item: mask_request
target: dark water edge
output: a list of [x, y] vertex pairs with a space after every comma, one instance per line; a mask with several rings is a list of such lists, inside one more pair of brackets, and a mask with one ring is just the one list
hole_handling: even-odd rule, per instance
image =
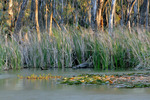
[[0, 76], [5, 75], [7, 75], [11, 76], [11, 75], [16, 77], [16, 75], [21, 75], [25, 76], [23, 75], [39, 74], [46, 74], [51, 73], [53, 75], [60, 75], [65, 76], [65, 75], [69, 76], [83, 74], [120, 74], [135, 73], [145, 73], [150, 72], [150, 70], [139, 70], [137, 71], [132, 69], [124, 70], [119, 69], [121, 70], [99, 70], [91, 68], [83, 68], [79, 69], [65, 68], [66, 69], [58, 68], [51, 68], [47, 70], [42, 70], [39, 68], [27, 68], [25, 69], [13, 69], [5, 71], [0, 71]]

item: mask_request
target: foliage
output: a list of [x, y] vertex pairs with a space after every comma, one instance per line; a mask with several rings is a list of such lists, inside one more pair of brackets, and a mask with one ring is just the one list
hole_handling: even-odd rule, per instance
[[93, 67], [97, 70], [110, 70], [130, 69], [134, 68], [141, 69], [148, 69], [150, 64], [149, 62], [150, 60], [150, 51], [150, 43], [149, 39], [150, 37], [150, 33], [145, 31], [137, 30], [135, 33], [135, 30], [132, 30], [132, 33], [125, 29], [117, 28], [114, 33], [115, 33], [115, 37], [111, 38], [107, 33], [99, 32], [95, 34], [92, 33], [94, 32], [90, 29], [82, 29], [82, 28], [78, 30], [74, 28], [70, 27], [66, 27], [66, 30], [62, 31], [56, 30], [58, 29], [53, 29], [53, 36], [49, 36], [49, 34], [45, 32], [46, 33], [41, 34], [42, 39], [41, 42], [38, 42], [36, 32], [27, 28], [25, 28], [22, 32], [23, 34], [26, 33], [26, 39], [24, 36], [21, 40], [21, 44], [19, 44], [15, 41], [11, 39], [7, 38], [7, 39], [2, 36], [0, 36], [0, 52], [1, 50], [0, 57], [0, 65], [1, 69], [6, 68], [4, 67], [11, 68], [17, 68], [32, 67], [36, 68], [43, 67], [49, 68], [50, 67], [60, 67], [58, 68], [72, 67], [79, 64], [86, 62], [92, 62], [93, 64], [94, 65], [89, 67]]
[[44, 80], [55, 79], [60, 79], [62, 77], [60, 76], [53, 76], [50, 74], [48, 74], [44, 75], [46, 74], [40, 75], [42, 74], [37, 75], [33, 74], [32, 75], [24, 77], [25, 76], [18, 75], [18, 78], [21, 79], [25, 79], [36, 80], [40, 79]]
[[75, 76], [71, 77], [55, 76], [54, 76], [50, 74], [46, 74], [40, 75], [42, 74], [37, 75], [33, 74], [28, 76], [22, 76], [18, 75], [19, 80], [20, 79], [37, 80], [50, 80], [54, 79], [61, 84], [74, 85], [105, 85], [110, 86], [114, 88], [149, 88], [150, 86], [150, 74], [149, 72], [147, 73], [137, 73], [121, 74], [107, 74], [109, 75], [103, 74], [82, 74]]
[[150, 73], [131, 73], [133, 74], [128, 75], [130, 74], [117, 75], [119, 74], [111, 75], [103, 75], [95, 74], [97, 75], [93, 74], [82, 74], [77, 76], [66, 78], [68, 77], [66, 77], [61, 80], [61, 84], [75, 85], [80, 84], [84, 85], [87, 84], [105, 85], [111, 85], [112, 87], [119, 88], [145, 88], [150, 87]]

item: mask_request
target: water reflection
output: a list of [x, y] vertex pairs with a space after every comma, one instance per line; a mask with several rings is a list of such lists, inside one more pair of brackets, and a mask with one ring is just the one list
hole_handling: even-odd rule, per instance
[[[58, 84], [56, 80], [36, 80], [18, 79], [17, 76], [18, 74], [21, 75], [25, 76], [33, 74], [41, 74], [45, 73], [46, 74], [50, 73], [53, 75], [57, 75], [68, 76], [77, 75], [83, 73], [98, 73], [107, 74], [110, 72], [94, 72], [96, 71], [90, 69], [86, 70], [71, 70], [71, 69], [63, 71], [61, 70], [46, 70], [48, 71], [34, 70], [33, 69], [31, 70], [9, 71], [9, 72], [2, 73], [2, 75], [0, 75], [0, 100], [43, 100], [41, 99], [48, 100], [61, 100], [59, 99], [66, 100], [149, 100], [150, 96], [150, 88], [134, 89], [123, 89], [113, 88], [110, 86], [90, 85], [75, 85], [69, 86], [71, 85], [66, 85]], [[123, 73], [121, 72], [117, 72], [118, 73]], [[111, 72], [111, 73], [115, 73], [115, 72]]]

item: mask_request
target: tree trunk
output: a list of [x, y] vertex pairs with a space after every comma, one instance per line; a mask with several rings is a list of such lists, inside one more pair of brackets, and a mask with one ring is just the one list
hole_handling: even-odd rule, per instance
[[13, 35], [18, 42], [19, 38], [18, 33], [20, 32], [22, 25], [22, 20], [24, 16], [24, 12], [25, 12], [28, 1], [29, 0], [23, 0], [23, 2], [21, 6], [21, 7], [17, 21], [14, 33]]
[[112, 35], [113, 29], [113, 19], [115, 11], [116, 0], [112, 0], [111, 9], [109, 21], [109, 34], [112, 38], [113, 37], [113, 33]]
[[94, 31], [96, 28], [96, 22], [95, 24], [96, 20], [96, 14], [97, 4], [97, 0], [91, 0], [91, 27]]
[[144, 0], [144, 1], [141, 7], [140, 12], [140, 24], [143, 25], [146, 23], [146, 15], [148, 11], [149, 0]]
[[121, 11], [122, 9], [121, 14], [121, 25], [122, 27], [124, 22], [124, 18], [123, 13], [124, 15], [123, 10], [123, 0], [121, 0]]
[[68, 24], [68, 8], [69, 0], [66, 0], [66, 6], [65, 4], [66, 10], [66, 19], [65, 17], [66, 21], [66, 24]]
[[53, 18], [55, 18], [56, 14], [56, 0], [53, 0]]
[[47, 29], [48, 23], [47, 24], [48, 20], [48, 8], [46, 3], [46, 11], [45, 18], [45, 22], [46, 32], [48, 32], [48, 27]]
[[75, 0], [75, 26], [77, 29], [78, 25], [78, 2], [79, 1]]
[[137, 26], [138, 13], [138, 0], [135, 1], [134, 10], [134, 25]]
[[147, 8], [146, 15], [146, 30], [148, 28], [149, 22], [149, 0], [147, 1], [147, 5], [146, 10]]
[[[88, 22], [90, 26], [91, 24], [91, 7], [89, 7], [88, 14]], [[90, 3], [87, 4], [90, 5]]]
[[13, 29], [11, 29], [13, 18], [13, 7], [12, 9], [13, 5], [13, 0], [9, 0], [9, 9], [8, 10], [9, 18], [7, 22], [10, 28], [11, 31]]
[[64, 20], [63, 11], [64, 6], [63, 3], [64, 3], [63, 0], [61, 0], [61, 7], [62, 5], [61, 12], [61, 25], [63, 25], [63, 18]]
[[[97, 15], [97, 19], [96, 17], [97, 25], [97, 29], [101, 29], [101, 23], [102, 17], [101, 19], [102, 15], [102, 9], [104, 1], [105, 0], [98, 0]], [[102, 28], [102, 30], [103, 30], [103, 29]]]
[[45, 19], [44, 16], [45, 16], [44, 12], [45, 14], [44, 10], [45, 4], [45, 0], [39, 0], [38, 5], [38, 19], [39, 23], [40, 31], [43, 32], [45, 28]]
[[36, 27], [38, 39], [39, 43], [41, 40], [40, 31], [39, 27], [38, 16], [38, 0], [35, 0], [35, 7], [36, 5], [35, 10], [35, 17]]
[[34, 26], [35, 24], [35, 0], [32, 0], [31, 3], [31, 9], [30, 18], [30, 22], [31, 20]]
[[49, 31], [49, 35], [52, 36], [52, 24], [53, 12], [52, 6], [52, 2], [51, 0], [50, 7], [51, 14], [50, 17], [50, 26]]
[[129, 10], [127, 16], [127, 23], [125, 24], [128, 24], [129, 30], [131, 26], [130, 21], [130, 16], [133, 8], [136, 1], [137, 0], [133, 0], [131, 4], [130, 5]]

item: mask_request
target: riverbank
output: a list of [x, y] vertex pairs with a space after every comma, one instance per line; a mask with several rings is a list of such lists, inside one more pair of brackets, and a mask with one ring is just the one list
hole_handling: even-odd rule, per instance
[[119, 27], [114, 30], [114, 36], [112, 39], [109, 35], [106, 29], [104, 32], [94, 32], [90, 29], [82, 28], [78, 29], [67, 27], [62, 31], [53, 28], [53, 35], [49, 37], [49, 34], [45, 32], [41, 34], [41, 39], [40, 43], [37, 39], [37, 35], [36, 32], [27, 28], [23, 29], [22, 33], [27, 33], [21, 37], [19, 44], [14, 40], [6, 38], [6, 36], [0, 36], [0, 70], [8, 69], [31, 68], [41, 68], [39, 67], [46, 68], [70, 68], [85, 63], [85, 62], [91, 65], [86, 67], [91, 67], [98, 70], [108, 70], [131, 69], [148, 69], [150, 66], [150, 39], [150, 33], [143, 29], [144, 30], [136, 28], [132, 29], [129, 33], [128, 29]]

